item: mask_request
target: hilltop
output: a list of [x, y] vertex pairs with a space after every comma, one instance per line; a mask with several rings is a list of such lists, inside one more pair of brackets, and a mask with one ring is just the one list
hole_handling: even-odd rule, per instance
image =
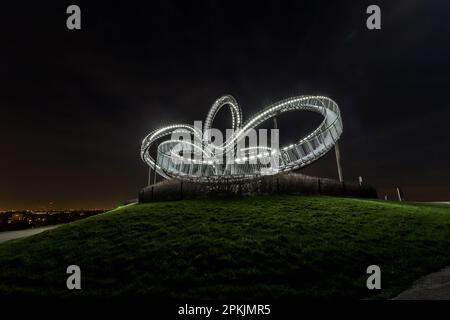
[[[237, 299], [318, 297], [323, 298], [389, 298], [399, 293], [421, 276], [450, 264], [450, 206], [317, 196], [291, 196], [287, 195], [228, 199], [190, 200], [131, 205], [59, 227], [41, 234], [0, 244], [0, 295], [64, 296], [141, 296], [159, 298]], [[382, 268], [382, 291], [369, 291], [366, 287], [366, 267], [374, 263]], [[82, 290], [70, 291], [66, 289], [66, 267], [72, 264], [79, 265], [82, 271]]]

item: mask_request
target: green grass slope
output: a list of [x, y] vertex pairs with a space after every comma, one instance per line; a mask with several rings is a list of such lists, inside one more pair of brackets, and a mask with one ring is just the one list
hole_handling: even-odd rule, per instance
[[[232, 299], [285, 298], [342, 298], [391, 297], [413, 283], [418, 277], [450, 264], [450, 207], [345, 198], [294, 196], [272, 196], [251, 198], [166, 202], [129, 206], [60, 227], [32, 237], [10, 241], [0, 245], [0, 295], [73, 296], [143, 296], [157, 298]], [[369, 291], [366, 287], [366, 267], [374, 263], [382, 268], [382, 291]], [[80, 265], [82, 272], [82, 290], [66, 290], [66, 267], [72, 264]]]

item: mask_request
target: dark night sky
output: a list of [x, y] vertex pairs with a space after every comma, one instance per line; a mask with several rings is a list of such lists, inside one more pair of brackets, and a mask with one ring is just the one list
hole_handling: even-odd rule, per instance
[[[291, 1], [234, 1], [202, 3], [198, 1], [163, 1], [153, 4], [100, 2], [78, 3], [82, 11], [82, 31], [66, 30], [66, 7], [73, 2], [58, 1], [52, 4], [39, 2], [2, 4], [0, 10], [0, 209], [43, 208], [54, 202], [54, 207], [109, 207], [136, 197], [138, 190], [147, 183], [147, 167], [139, 158], [140, 141], [147, 133], [158, 126], [175, 122], [191, 123], [203, 119], [214, 100], [224, 94], [232, 94], [243, 108], [244, 118], [270, 103], [291, 95], [322, 94], [333, 98], [340, 106], [344, 124], [341, 149], [346, 180], [356, 180], [360, 174], [369, 183], [378, 187], [381, 195], [393, 195], [395, 185], [401, 185], [409, 200], [450, 200], [450, 1], [378, 1], [382, 11], [382, 31], [369, 31], [365, 26], [367, 3], [354, 1]], [[336, 177], [335, 163], [331, 154], [304, 172], [329, 177]], [[281, 135], [295, 134], [306, 118], [297, 115], [280, 119]]]

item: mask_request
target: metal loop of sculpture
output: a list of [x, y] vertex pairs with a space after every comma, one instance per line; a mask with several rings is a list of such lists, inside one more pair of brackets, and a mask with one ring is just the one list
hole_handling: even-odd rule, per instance
[[[141, 147], [141, 158], [160, 175], [167, 179], [174, 178], [199, 182], [206, 182], [237, 181], [299, 169], [316, 161], [328, 152], [336, 143], [343, 131], [342, 121], [338, 105], [332, 99], [322, 96], [299, 96], [286, 99], [275, 103], [261, 110], [242, 124], [242, 111], [235, 99], [228, 94], [215, 101], [206, 118], [204, 125], [204, 132], [193, 126], [181, 124], [167, 126], [153, 131], [143, 139]], [[295, 143], [281, 148], [258, 147], [236, 149], [238, 142], [245, 138], [246, 134], [250, 129], [254, 129], [262, 123], [283, 113], [293, 111], [311, 111], [321, 114], [324, 118], [320, 125], [312, 132]], [[223, 106], [229, 106], [231, 112], [233, 133], [221, 146], [215, 146], [213, 152], [205, 146], [210, 142], [208, 134], [217, 113]], [[188, 135], [202, 142], [194, 143], [188, 141], [172, 140], [164, 141], [157, 146], [157, 161], [150, 154], [150, 148], [158, 140], [174, 133]], [[218, 149], [223, 154], [232, 154], [232, 161], [221, 162], [212, 156]], [[277, 166], [272, 167], [274, 158], [278, 159]], [[187, 157], [186, 150], [190, 150]], [[259, 160], [255, 164], [255, 157]]]

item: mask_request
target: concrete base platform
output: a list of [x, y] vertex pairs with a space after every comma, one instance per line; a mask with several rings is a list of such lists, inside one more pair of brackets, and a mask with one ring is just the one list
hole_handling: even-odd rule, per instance
[[237, 182], [220, 184], [188, 182], [174, 179], [163, 181], [151, 186], [146, 187], [139, 192], [139, 202], [145, 202], [201, 198], [216, 197], [239, 196], [247, 196], [277, 194], [311, 194], [337, 196], [343, 196], [367, 198], [377, 198], [377, 193], [375, 188], [367, 185], [360, 186], [358, 183], [342, 182], [332, 179], [309, 176], [297, 173], [291, 172], [272, 176], [263, 176], [257, 179], [235, 183]]

